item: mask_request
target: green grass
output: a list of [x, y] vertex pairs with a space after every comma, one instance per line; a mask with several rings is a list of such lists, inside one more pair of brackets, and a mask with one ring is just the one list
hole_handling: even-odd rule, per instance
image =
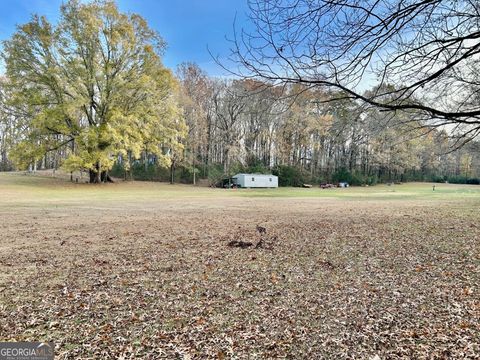
[[436, 184], [434, 192], [432, 187], [434, 184], [428, 183], [407, 183], [407, 184], [387, 186], [389, 185], [380, 185], [369, 187], [357, 187], [329, 189], [311, 188], [312, 189], [294, 188], [262, 189], [247, 189], [239, 190], [240, 196], [255, 197], [263, 196], [266, 197], [323, 197], [345, 199], [354, 199], [359, 200], [364, 199], [381, 200], [404, 199], [417, 199], [421, 198], [428, 199], [446, 199], [471, 198], [480, 197], [480, 187], [472, 185]]
[[106, 184], [94, 185], [83, 183], [72, 183], [64, 178], [54, 178], [50, 176], [34, 175], [26, 175], [22, 173], [0, 173], [0, 207], [9, 206], [43, 206], [69, 204], [88, 204], [92, 205], [104, 203], [144, 202], [157, 201], [164, 199], [187, 198], [214, 198], [218, 199], [235, 197], [258, 198], [327, 198], [343, 200], [368, 200], [373, 201], [396, 200], [480, 200], [480, 186], [470, 185], [435, 184], [435, 192], [432, 188], [433, 184], [427, 183], [408, 183], [400, 185], [380, 185], [369, 187], [357, 187], [330, 189], [310, 188], [312, 189], [294, 188], [262, 189], [218, 189], [203, 187], [196, 187], [189, 185], [172, 185], [164, 183], [146, 182], [120, 182], [113, 184]]

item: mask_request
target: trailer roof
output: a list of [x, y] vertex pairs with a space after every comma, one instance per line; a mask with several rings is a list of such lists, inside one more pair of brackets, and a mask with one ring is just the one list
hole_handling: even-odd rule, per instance
[[233, 178], [235, 177], [244, 175], [245, 176], [258, 176], [273, 177], [277, 177], [276, 175], [268, 174], [249, 173], [241, 173], [234, 175]]

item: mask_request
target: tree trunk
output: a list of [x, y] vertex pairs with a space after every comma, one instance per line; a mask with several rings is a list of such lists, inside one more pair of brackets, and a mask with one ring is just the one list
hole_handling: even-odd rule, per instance
[[174, 184], [174, 180], [175, 166], [175, 161], [172, 161], [170, 168], [170, 183], [173, 184]]
[[193, 166], [193, 184], [195, 187], [196, 183], [196, 179], [195, 158], [196, 154], [195, 156], [195, 146], [193, 149], [192, 168]]
[[89, 182], [91, 183], [95, 183], [108, 182], [113, 183], [113, 181], [110, 176], [109, 176], [107, 171], [100, 171], [101, 164], [98, 161], [95, 167], [97, 169], [90, 169], [89, 172]]
[[97, 170], [95, 173], [94, 179], [94, 183], [101, 183], [101, 173], [98, 169], [99, 169], [99, 166], [97, 166]]
[[96, 183], [107, 182], [112, 183], [114, 182], [112, 178], [109, 175], [107, 171], [98, 172], [90, 169], [89, 172], [89, 183]]
[[229, 175], [229, 151], [228, 144], [227, 144], [224, 150], [223, 157], [224, 155], [223, 161], [224, 169], [224, 173], [225, 175]]
[[101, 181], [105, 183], [110, 182], [108, 183], [112, 183], [114, 182], [111, 178], [108, 173], [108, 171], [102, 171], [100, 177], [101, 177]]
[[95, 183], [96, 175], [95, 171], [91, 169], [89, 169], [89, 182], [91, 183]]

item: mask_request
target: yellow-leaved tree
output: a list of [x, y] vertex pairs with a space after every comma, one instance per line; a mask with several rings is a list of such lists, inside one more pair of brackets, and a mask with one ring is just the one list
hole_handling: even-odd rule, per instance
[[185, 136], [187, 129], [177, 102], [177, 81], [170, 71], [162, 65], [161, 58], [165, 45], [162, 38], [148, 26], [145, 20], [137, 14], [122, 14], [113, 1], [100, 0], [87, 3], [71, 0], [62, 4], [59, 22], [55, 25], [50, 24], [46, 18], [34, 15], [29, 23], [20, 26], [11, 38], [4, 42], [4, 54], [9, 92], [9, 106], [17, 111], [17, 116], [23, 117], [25, 126], [23, 137], [12, 154], [19, 167], [27, 165], [49, 151], [63, 149], [67, 157], [62, 166], [70, 171], [83, 169], [90, 172], [90, 182], [95, 183], [109, 180], [108, 171], [119, 157], [126, 168], [144, 152], [155, 154], [160, 163], [169, 166], [171, 154], [181, 152], [181, 138]]

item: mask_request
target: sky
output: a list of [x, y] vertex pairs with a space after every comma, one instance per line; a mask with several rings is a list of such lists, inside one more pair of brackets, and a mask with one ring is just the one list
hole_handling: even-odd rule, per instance
[[[211, 76], [224, 76], [229, 75], [214, 62], [206, 47], [216, 56], [223, 58], [228, 57], [230, 45], [226, 39], [233, 37], [234, 20], [238, 29], [247, 26], [246, 15], [248, 9], [247, 0], [117, 0], [117, 4], [122, 12], [138, 13], [146, 19], [150, 27], [158, 31], [167, 43], [167, 49], [163, 60], [165, 65], [170, 68], [175, 69], [179, 63], [188, 61], [196, 63]], [[57, 21], [62, 0], [0, 0], [0, 41], [8, 39], [15, 31], [17, 25], [28, 22], [32, 13], [44, 15], [52, 22]], [[0, 73], [4, 70], [0, 64]]]

